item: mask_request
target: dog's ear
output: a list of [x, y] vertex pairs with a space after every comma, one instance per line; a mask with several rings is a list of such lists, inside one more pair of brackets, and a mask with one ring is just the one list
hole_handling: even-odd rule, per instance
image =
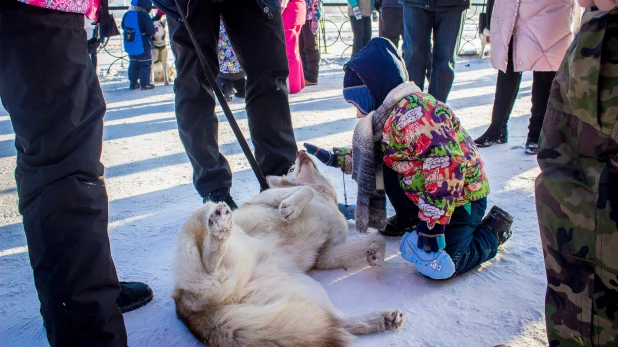
[[267, 176], [266, 179], [269, 186], [269, 187], [273, 188], [278, 186], [281, 182], [283, 178], [282, 176]]

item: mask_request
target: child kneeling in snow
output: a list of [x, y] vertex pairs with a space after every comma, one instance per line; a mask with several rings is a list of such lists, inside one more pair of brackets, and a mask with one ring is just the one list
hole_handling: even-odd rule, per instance
[[[443, 279], [462, 274], [495, 257], [498, 247], [511, 236], [512, 217], [495, 205], [484, 219], [489, 188], [480, 155], [474, 143], [450, 108], [430, 95], [422, 92], [414, 83], [409, 82], [404, 63], [394, 46], [387, 39], [375, 38], [344, 66], [344, 99], [355, 106], [360, 120], [355, 129], [352, 149], [335, 148], [332, 153], [309, 144], [304, 144], [309, 152], [328, 165], [339, 167], [359, 184], [355, 218], [358, 232], [366, 232], [368, 227], [374, 227], [389, 236], [403, 235], [400, 248], [403, 258], [414, 263], [421, 274], [436, 279]], [[388, 196], [396, 212], [396, 216], [386, 219], [386, 203], [384, 192]], [[416, 231], [406, 232], [416, 226]]]

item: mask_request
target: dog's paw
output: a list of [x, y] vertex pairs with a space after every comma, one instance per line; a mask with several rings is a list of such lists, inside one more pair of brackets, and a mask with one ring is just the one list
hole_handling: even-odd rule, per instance
[[384, 319], [384, 324], [385, 330], [400, 330], [404, 325], [404, 315], [402, 311], [398, 310], [389, 310], [383, 313]]
[[303, 210], [294, 202], [287, 199], [281, 202], [279, 206], [279, 210], [281, 217], [281, 219], [287, 222], [291, 222], [297, 218]]
[[214, 209], [211, 213], [208, 219], [208, 225], [210, 233], [213, 236], [220, 239], [227, 239], [231, 233], [233, 228], [233, 223], [231, 210], [227, 205], [223, 203], [219, 203]]
[[367, 246], [366, 254], [367, 258], [367, 262], [372, 266], [376, 266], [380, 265], [384, 259], [385, 250], [386, 244], [384, 238], [378, 235], [371, 236]]

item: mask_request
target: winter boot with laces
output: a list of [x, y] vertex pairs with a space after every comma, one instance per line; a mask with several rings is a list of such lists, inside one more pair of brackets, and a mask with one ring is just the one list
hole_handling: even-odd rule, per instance
[[482, 224], [486, 225], [494, 232], [499, 243], [500, 246], [509, 239], [512, 235], [512, 231], [511, 227], [513, 222], [513, 217], [508, 213], [502, 209], [496, 206], [493, 206], [487, 216], [482, 220]]
[[222, 202], [226, 203], [231, 210], [239, 208], [233, 199], [230, 194], [230, 188], [221, 188], [213, 191], [204, 197], [203, 202], [205, 203], [209, 201], [217, 203]]

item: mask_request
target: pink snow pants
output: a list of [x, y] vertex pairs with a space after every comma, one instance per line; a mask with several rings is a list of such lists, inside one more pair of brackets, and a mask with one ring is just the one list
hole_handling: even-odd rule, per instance
[[300, 92], [305, 86], [304, 72], [300, 55], [299, 44], [299, 38], [302, 25], [305, 23], [306, 13], [306, 0], [290, 0], [282, 15], [284, 27], [284, 32], [286, 43], [286, 51], [288, 60], [289, 74], [289, 88], [291, 94]]

